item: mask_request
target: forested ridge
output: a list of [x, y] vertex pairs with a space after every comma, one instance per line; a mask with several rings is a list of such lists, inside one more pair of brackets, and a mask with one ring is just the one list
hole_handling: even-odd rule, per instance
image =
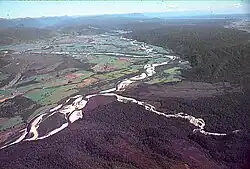
[[166, 25], [159, 28], [151, 29], [140, 31], [134, 31], [126, 36], [165, 48], [169, 48], [182, 57], [190, 62], [192, 66], [192, 70], [185, 75], [192, 80], [203, 80], [211, 82], [216, 81], [227, 81], [239, 83], [247, 87], [247, 85], [250, 81], [250, 68], [248, 65], [250, 62], [250, 44], [249, 40], [250, 34], [243, 31], [233, 29], [223, 28], [219, 23], [218, 25], [214, 24], [209, 25], [200, 23], [194, 25], [190, 24], [180, 25]]

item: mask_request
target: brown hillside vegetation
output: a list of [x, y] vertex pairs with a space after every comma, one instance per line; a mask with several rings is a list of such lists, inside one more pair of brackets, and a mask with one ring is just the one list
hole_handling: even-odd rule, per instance
[[44, 39], [49, 38], [55, 35], [52, 30], [47, 29], [29, 28], [10, 28], [6, 29], [0, 29], [0, 37], [1, 37], [0, 41], [0, 45], [7, 45], [15, 43], [21, 43], [30, 42], [36, 40], [40, 40]]

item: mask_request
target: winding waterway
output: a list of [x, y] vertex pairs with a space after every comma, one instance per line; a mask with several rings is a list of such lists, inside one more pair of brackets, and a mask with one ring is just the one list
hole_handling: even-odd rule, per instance
[[[192, 116], [188, 114], [182, 112], [175, 114], [167, 114], [164, 112], [159, 111], [152, 105], [142, 101], [138, 100], [135, 98], [127, 97], [117, 94], [116, 92], [123, 93], [121, 92], [127, 90], [130, 85], [136, 82], [140, 82], [141, 81], [157, 74], [156, 67], [164, 65], [168, 65], [169, 61], [164, 61], [166, 62], [149, 64], [144, 65], [144, 71], [136, 76], [124, 79], [119, 82], [112, 88], [102, 91], [98, 93], [84, 96], [80, 95], [73, 96], [68, 99], [62, 104], [58, 105], [47, 112], [45, 112], [34, 117], [24, 129], [20, 131], [18, 138], [13, 141], [8, 142], [0, 148], [2, 149], [17, 143], [24, 141], [31, 141], [44, 139], [53, 135], [59, 132], [78, 120], [83, 118], [83, 114], [84, 110], [90, 99], [97, 96], [114, 97], [119, 102], [127, 104], [136, 104], [141, 106], [146, 110], [156, 114], [164, 118], [168, 118], [185, 119], [188, 123], [192, 124], [195, 128], [192, 132], [199, 132], [205, 135], [222, 136], [228, 135], [226, 133], [222, 133], [210, 132], [205, 130], [205, 126], [206, 124], [204, 119]], [[53, 117], [60, 118], [60, 125], [46, 132], [39, 132], [39, 130], [44, 123], [50, 118]], [[165, 56], [171, 60], [174, 60], [178, 57], [174, 56], [167, 55]], [[150, 52], [154, 51], [144, 44], [144, 48]], [[123, 38], [123, 40], [131, 40], [129, 39]], [[135, 44], [135, 40], [130, 43]]]

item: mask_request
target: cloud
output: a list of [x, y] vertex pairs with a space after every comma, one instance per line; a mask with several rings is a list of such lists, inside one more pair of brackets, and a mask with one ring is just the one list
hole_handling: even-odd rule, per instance
[[242, 4], [240, 3], [236, 3], [232, 5], [237, 8], [241, 8], [242, 6]]
[[172, 8], [173, 9], [177, 8], [177, 5], [171, 4], [167, 4], [166, 7], [168, 8]]

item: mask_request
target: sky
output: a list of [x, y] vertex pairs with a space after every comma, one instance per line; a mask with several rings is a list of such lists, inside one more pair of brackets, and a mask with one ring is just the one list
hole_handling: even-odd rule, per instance
[[119, 0], [113, 1], [88, 1], [83, 1], [0, 1], [0, 18], [22, 18], [26, 17], [61, 16], [79, 16], [90, 15], [111, 14], [132, 13], [155, 12], [167, 12], [190, 11], [209, 11], [215, 14], [236, 13], [246, 13], [250, 6], [248, 0], [211, 0], [213, 1], [199, 0], [201, 1], [195, 0], [194, 1], [188, 0], [184, 1], [178, 0], [156, 0], [152, 1], [146, 0], [133, 0], [123, 1]]

